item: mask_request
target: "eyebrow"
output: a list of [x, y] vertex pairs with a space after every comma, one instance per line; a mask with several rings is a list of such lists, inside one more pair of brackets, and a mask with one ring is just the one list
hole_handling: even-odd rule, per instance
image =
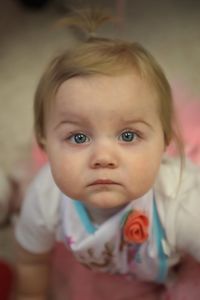
[[152, 129], [153, 131], [153, 129], [152, 125], [145, 121], [146, 120], [140, 119], [126, 119], [128, 120], [124, 119], [122, 121], [123, 123], [128, 125], [129, 124], [133, 124], [138, 123], [143, 124]]
[[66, 119], [68, 120], [63, 120], [58, 123], [54, 128], [55, 130], [61, 126], [66, 124], [73, 125], [78, 125], [82, 124], [82, 121], [78, 120], [79, 119], [75, 120], [77, 119], [72, 120], [68, 119], [70, 120]]
[[[153, 127], [147, 122], [143, 120], [139, 119], [135, 119], [131, 120], [132, 119], [128, 120], [122, 120], [122, 122], [126, 125], [128, 125], [138, 123], [143, 124], [148, 127], [152, 130], [153, 130]], [[77, 119], [78, 120], [74, 119], [76, 120], [64, 120], [58, 123], [54, 128], [54, 130], [55, 130], [61, 126], [66, 124], [66, 125], [70, 124], [68, 125], [82, 125], [82, 121], [81, 121]]]

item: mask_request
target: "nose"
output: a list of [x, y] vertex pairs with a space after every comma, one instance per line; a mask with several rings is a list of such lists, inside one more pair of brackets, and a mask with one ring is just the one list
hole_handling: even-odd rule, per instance
[[117, 168], [118, 164], [118, 160], [116, 152], [116, 149], [110, 145], [96, 145], [92, 151], [92, 154], [90, 158], [90, 164], [91, 168], [97, 169], [100, 168], [108, 168], [112, 169]]

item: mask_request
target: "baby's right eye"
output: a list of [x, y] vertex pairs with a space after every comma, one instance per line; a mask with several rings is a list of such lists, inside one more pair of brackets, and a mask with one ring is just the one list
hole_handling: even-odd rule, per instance
[[69, 140], [73, 143], [77, 144], [81, 144], [86, 143], [90, 141], [90, 138], [86, 135], [82, 133], [75, 133], [77, 134], [73, 134], [67, 139]]

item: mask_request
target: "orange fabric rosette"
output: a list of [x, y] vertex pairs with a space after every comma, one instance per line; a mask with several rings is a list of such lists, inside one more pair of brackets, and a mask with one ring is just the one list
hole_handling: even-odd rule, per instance
[[135, 210], [128, 214], [127, 218], [124, 223], [123, 230], [123, 232], [124, 240], [129, 243], [136, 243], [140, 244], [147, 240], [148, 238], [148, 230], [149, 222], [148, 218], [145, 213]]

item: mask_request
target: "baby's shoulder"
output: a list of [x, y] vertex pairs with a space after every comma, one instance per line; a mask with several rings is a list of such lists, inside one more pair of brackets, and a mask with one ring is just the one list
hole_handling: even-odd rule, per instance
[[15, 231], [16, 237], [19, 243], [26, 249], [32, 252], [38, 253], [42, 253], [48, 251], [52, 248], [55, 241], [55, 238], [59, 232], [60, 212], [60, 204], [61, 192], [57, 187], [53, 179], [49, 165], [42, 167], [31, 183], [28, 188], [23, 202], [22, 207]]
[[175, 199], [183, 197], [186, 193], [196, 188], [200, 190], [200, 167], [196, 165], [187, 159], [182, 163], [180, 159], [171, 157], [165, 156], [161, 164], [160, 170], [155, 184], [155, 189], [157, 193], [167, 200], [170, 198]]
[[[191, 239], [189, 242], [189, 237], [197, 236], [200, 228], [200, 223], [199, 219], [200, 211], [200, 204], [199, 200], [200, 190], [200, 167], [187, 160], [186, 160], [182, 169], [179, 159], [165, 157], [161, 167], [160, 172], [155, 187], [155, 196], [161, 223], [165, 229], [166, 237], [171, 248], [172, 249], [181, 249], [188, 252], [187, 245], [191, 245], [191, 250], [190, 253], [195, 256], [196, 243], [195, 245]], [[198, 244], [198, 252], [200, 248], [200, 244]], [[193, 243], [194, 245], [194, 249], [192, 248]]]
[[48, 163], [41, 168], [35, 176], [29, 187], [30, 190], [34, 190], [40, 195], [46, 195], [50, 196], [50, 194], [52, 195], [59, 194], [60, 192], [53, 178], [50, 166]]
[[61, 192], [58, 188], [54, 181], [49, 164], [47, 164], [39, 170], [35, 177], [29, 186], [26, 193], [24, 201], [25, 202], [25, 206], [30, 210], [34, 210], [40, 214], [47, 217], [48, 218], [53, 218], [58, 214], [61, 196]]

